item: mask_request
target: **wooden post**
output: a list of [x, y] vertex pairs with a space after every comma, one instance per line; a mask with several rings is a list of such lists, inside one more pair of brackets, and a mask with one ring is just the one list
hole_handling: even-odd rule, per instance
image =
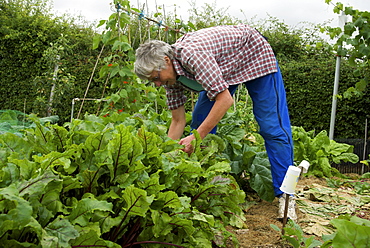
[[289, 203], [289, 199], [290, 195], [289, 194], [285, 194], [286, 198], [285, 199], [285, 207], [284, 212], [283, 223], [282, 230], [282, 234], [283, 236], [285, 232], [284, 229], [286, 225], [287, 221], [287, 216]]
[[60, 57], [61, 56], [57, 55], [54, 69], [52, 81], [53, 81], [50, 93], [49, 102], [47, 110], [47, 115], [48, 117], [51, 116], [53, 100], [55, 91], [57, 75], [59, 68], [59, 63]]

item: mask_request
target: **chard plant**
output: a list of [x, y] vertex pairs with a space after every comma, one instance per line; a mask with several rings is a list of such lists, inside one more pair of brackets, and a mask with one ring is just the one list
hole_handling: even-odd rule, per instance
[[[314, 238], [314, 236], [306, 237], [303, 231], [299, 225], [292, 220], [288, 220], [287, 224], [284, 228], [284, 233], [281, 237], [288, 242], [295, 248], [310, 248], [319, 247], [323, 244], [322, 243]], [[281, 229], [277, 226], [273, 224], [269, 225], [275, 230], [281, 233]]]
[[86, 116], [84, 120], [75, 120], [62, 126], [51, 124], [42, 125], [37, 118], [33, 118], [35, 125], [23, 132], [23, 137], [8, 132], [0, 135], [0, 243], [6, 247], [131, 247], [137, 245], [144, 247], [200, 247], [225, 246], [226, 239], [231, 238], [237, 246], [237, 239], [225, 229], [226, 225], [242, 227], [244, 218], [239, 204], [244, 202], [245, 194], [230, 174], [231, 168], [229, 163], [218, 156], [222, 147], [210, 137], [202, 142], [198, 138], [195, 144], [195, 152], [190, 157], [181, 150], [181, 146], [166, 136], [167, 129], [160, 114], [131, 115], [115, 113], [108, 117]]
[[323, 238], [324, 242], [321, 247], [323, 248], [327, 248], [331, 247], [335, 248], [346, 247], [369, 247], [370, 243], [370, 221], [365, 219], [360, 218], [356, 216], [350, 216], [346, 215], [332, 220], [330, 222], [335, 229], [334, 233], [330, 235], [324, 235]]
[[339, 171], [330, 165], [334, 163], [338, 165], [341, 161], [346, 162], [356, 163], [359, 161], [359, 157], [353, 153], [353, 146], [348, 144], [335, 142], [334, 140], [330, 140], [325, 129], [316, 135], [314, 130], [306, 132], [302, 127], [292, 127], [293, 134], [294, 148], [294, 160], [299, 161], [306, 160], [310, 162], [310, 166], [307, 175], [313, 175], [319, 177], [326, 177], [330, 178], [334, 175], [341, 176]]

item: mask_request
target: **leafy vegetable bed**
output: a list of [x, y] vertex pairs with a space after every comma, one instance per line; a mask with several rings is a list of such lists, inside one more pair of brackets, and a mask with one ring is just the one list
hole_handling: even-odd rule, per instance
[[195, 153], [190, 157], [179, 149], [181, 148], [176, 142], [166, 137], [166, 128], [159, 123], [139, 118], [121, 115], [119, 124], [110, 123], [111, 119], [88, 116], [83, 120], [76, 120], [64, 127], [56, 125], [43, 125], [35, 118], [36, 126], [25, 131], [23, 137], [10, 133], [4, 133], [0, 137], [0, 243], [6, 247], [130, 247], [136, 244], [146, 247], [210, 247], [214, 244], [221, 245], [230, 237], [236, 242], [235, 236], [224, 228], [228, 225], [239, 227], [243, 225], [244, 216], [239, 204], [244, 201], [245, 195], [229, 172], [231, 168], [229, 163], [215, 155], [219, 146], [212, 140], [206, 141], [204, 150], [197, 143]]

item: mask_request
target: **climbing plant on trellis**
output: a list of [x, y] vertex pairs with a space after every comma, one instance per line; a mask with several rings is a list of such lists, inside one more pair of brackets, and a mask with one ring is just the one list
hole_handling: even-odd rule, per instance
[[[100, 81], [104, 83], [103, 91], [101, 98], [108, 98], [106, 106], [102, 111], [98, 107], [97, 114], [101, 113], [106, 116], [115, 111], [119, 113], [124, 112], [133, 113], [144, 107], [149, 108], [156, 112], [166, 107], [164, 98], [165, 94], [162, 88], [158, 89], [152, 84], [144, 84], [133, 74], [134, 50], [142, 43], [149, 39], [156, 39], [163, 40], [169, 43], [173, 42], [183, 34], [191, 29], [191, 27], [175, 17], [175, 19], [166, 16], [164, 7], [156, 7], [157, 11], [152, 15], [148, 15], [149, 11], [147, 7], [145, 12], [143, 7], [140, 9], [130, 7], [129, 1], [117, 0], [112, 7], [113, 13], [108, 19], [100, 21], [98, 27], [103, 27], [105, 24], [105, 30], [100, 34], [95, 36], [93, 44], [94, 49], [102, 49], [98, 57], [85, 92], [77, 117], [80, 117], [83, 107], [83, 103], [88, 93], [91, 81], [97, 70], [98, 61], [103, 61], [103, 65], [98, 73]], [[104, 94], [107, 87], [112, 89], [116, 89], [116, 93], [106, 97]], [[103, 49], [110, 49], [109, 56], [103, 58], [101, 57]], [[165, 24], [166, 20], [170, 21], [175, 25], [171, 26]]]

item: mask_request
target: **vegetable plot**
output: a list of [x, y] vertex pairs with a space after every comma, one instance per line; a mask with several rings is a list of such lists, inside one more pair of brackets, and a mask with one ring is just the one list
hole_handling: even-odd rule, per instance
[[227, 225], [242, 227], [244, 218], [239, 204], [244, 202], [245, 194], [231, 175], [229, 163], [216, 155], [220, 146], [210, 138], [201, 145], [207, 147], [202, 150], [198, 139], [195, 153], [190, 157], [180, 150], [180, 146], [166, 136], [166, 127], [160, 124], [160, 116], [154, 116], [155, 121], [145, 120], [137, 116], [117, 115], [122, 121], [113, 123], [111, 118], [101, 118], [94, 116], [86, 116], [84, 120], [75, 120], [63, 127], [56, 125], [41, 125], [38, 119], [34, 118], [35, 127], [26, 130], [22, 137], [9, 133], [0, 134], [0, 242], [4, 247], [131, 247], [136, 244], [146, 247], [210, 247], [214, 244], [221, 246], [225, 245], [225, 240], [231, 237], [236, 245], [237, 239], [223, 227]]

